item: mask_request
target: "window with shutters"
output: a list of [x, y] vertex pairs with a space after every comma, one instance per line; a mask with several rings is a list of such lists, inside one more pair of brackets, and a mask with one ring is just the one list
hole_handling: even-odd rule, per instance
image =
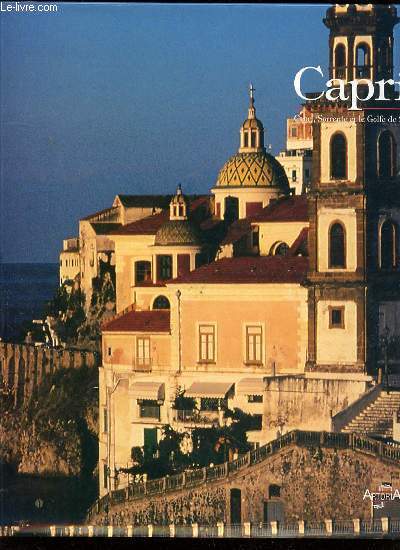
[[150, 366], [151, 362], [150, 351], [150, 338], [146, 337], [138, 337], [136, 344], [136, 365], [139, 367], [145, 367]]
[[215, 325], [199, 325], [199, 362], [215, 362]]
[[262, 364], [263, 357], [262, 356], [262, 349], [263, 341], [262, 326], [246, 326], [246, 364]]

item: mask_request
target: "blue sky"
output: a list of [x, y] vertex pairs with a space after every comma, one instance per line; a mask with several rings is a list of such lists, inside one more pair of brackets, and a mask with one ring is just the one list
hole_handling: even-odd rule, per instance
[[[294, 74], [305, 65], [321, 65], [327, 75], [328, 31], [321, 22], [328, 5], [198, 5], [58, 4], [57, 14], [1, 14], [1, 113], [0, 245], [3, 261], [56, 262], [63, 238], [77, 234], [78, 219], [110, 205], [116, 193], [171, 193], [180, 182], [185, 192], [207, 192], [213, 185], [219, 169], [238, 146], [239, 128], [247, 113], [249, 80], [254, 82], [257, 113], [266, 128], [266, 141], [276, 153], [284, 145], [286, 117], [296, 112], [300, 102], [293, 89]], [[309, 89], [320, 89], [310, 82]]]

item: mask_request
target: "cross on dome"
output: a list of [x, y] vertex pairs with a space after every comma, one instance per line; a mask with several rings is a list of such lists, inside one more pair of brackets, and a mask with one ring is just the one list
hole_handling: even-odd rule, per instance
[[250, 81], [249, 90], [250, 99], [254, 99], [254, 94], [255, 88], [254, 88], [252, 83]]

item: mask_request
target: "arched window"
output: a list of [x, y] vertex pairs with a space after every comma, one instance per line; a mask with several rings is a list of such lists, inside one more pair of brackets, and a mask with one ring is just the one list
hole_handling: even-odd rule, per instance
[[345, 136], [341, 133], [337, 133], [331, 138], [330, 151], [331, 175], [331, 179], [347, 179], [347, 144]]
[[357, 45], [356, 52], [356, 78], [370, 78], [370, 49], [368, 44], [363, 43]]
[[338, 78], [344, 78], [345, 76], [346, 58], [346, 49], [344, 45], [342, 44], [338, 44], [335, 49], [334, 63], [335, 67], [335, 77]]
[[329, 233], [329, 268], [346, 268], [345, 238], [345, 230], [341, 223], [335, 221], [330, 228]]
[[135, 263], [135, 283], [138, 284], [146, 282], [150, 282], [152, 280], [151, 269], [151, 262], [149, 261], [139, 261]]
[[396, 156], [397, 152], [396, 143], [394, 138], [390, 131], [385, 130], [381, 133], [378, 140], [378, 175], [381, 177], [392, 177], [396, 175]]
[[288, 244], [281, 241], [274, 244], [271, 249], [271, 253], [275, 256], [286, 256], [289, 251], [289, 246]]
[[153, 310], [164, 310], [162, 309], [169, 310], [170, 308], [170, 304], [169, 300], [165, 296], [161, 295], [154, 300], [153, 306]]
[[396, 265], [396, 251], [397, 229], [395, 224], [391, 220], [387, 220], [381, 225], [380, 246], [380, 265], [382, 269], [393, 269]]

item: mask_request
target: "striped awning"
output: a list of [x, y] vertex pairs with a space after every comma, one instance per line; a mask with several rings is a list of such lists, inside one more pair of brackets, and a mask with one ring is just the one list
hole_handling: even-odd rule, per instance
[[262, 395], [264, 391], [265, 385], [263, 378], [244, 378], [237, 382], [235, 386], [236, 390], [236, 393], [239, 393], [247, 395]]
[[233, 385], [233, 382], [204, 382], [196, 381], [198, 382], [193, 382], [186, 392], [185, 391], [185, 396], [191, 397], [210, 398], [224, 398]]
[[131, 390], [131, 394], [135, 399], [158, 400], [164, 400], [165, 391], [165, 387], [164, 383], [157, 382], [151, 381], [137, 381], [132, 383]]

